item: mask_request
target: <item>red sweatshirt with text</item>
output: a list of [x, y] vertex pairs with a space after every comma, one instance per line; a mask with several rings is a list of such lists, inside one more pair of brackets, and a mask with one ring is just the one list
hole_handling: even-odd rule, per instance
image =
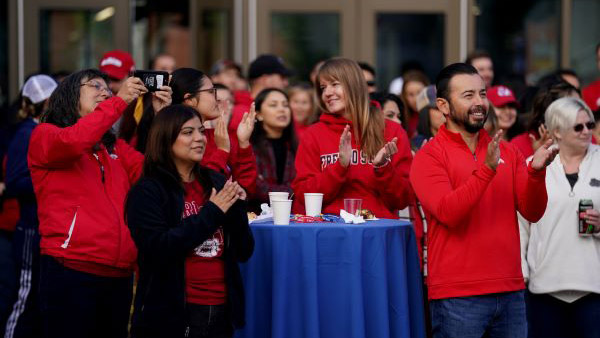
[[228, 177], [232, 176], [234, 181], [237, 181], [247, 192], [250, 196], [256, 192], [257, 169], [256, 160], [252, 147], [240, 148], [236, 134], [229, 132], [230, 144], [230, 151], [227, 152], [218, 148], [215, 142], [214, 129], [205, 129], [205, 135], [207, 139], [205, 152], [202, 160], [201, 165], [214, 170]]
[[338, 161], [340, 138], [346, 125], [350, 125], [353, 132], [352, 123], [339, 115], [326, 113], [321, 116], [319, 122], [309, 127], [304, 134], [296, 155], [296, 177], [291, 186], [295, 193], [294, 212], [305, 214], [304, 193], [324, 193], [322, 213], [339, 214], [340, 210], [344, 208], [344, 198], [362, 198], [362, 208], [371, 210], [379, 218], [398, 218], [397, 210], [405, 208], [413, 199], [413, 195], [408, 178], [408, 174], [412, 159], [409, 143], [406, 133], [399, 124], [386, 120], [384, 138], [387, 143], [397, 136], [398, 153], [393, 156], [391, 162], [384, 166], [376, 169], [363, 155], [357, 142], [354, 133], [352, 133], [352, 145], [353, 151], [349, 167], [344, 168]]
[[525, 288], [521, 267], [519, 231], [516, 211], [520, 212], [528, 221], [535, 222], [541, 218], [546, 208], [547, 196], [545, 185], [545, 170], [537, 171], [527, 166], [521, 152], [509, 143], [502, 141], [500, 145], [500, 163], [495, 172], [484, 164], [491, 137], [481, 129], [475, 153], [470, 150], [460, 134], [450, 132], [442, 125], [437, 135], [416, 154], [410, 174], [410, 180], [416, 194], [422, 205], [428, 219], [428, 274], [427, 281], [430, 299], [440, 299], [488, 294], [521, 290]]

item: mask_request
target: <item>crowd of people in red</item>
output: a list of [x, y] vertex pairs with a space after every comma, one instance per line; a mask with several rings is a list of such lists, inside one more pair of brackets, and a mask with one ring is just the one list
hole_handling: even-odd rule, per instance
[[[258, 212], [273, 191], [294, 193], [293, 213], [304, 214], [304, 193], [323, 193], [323, 213], [339, 214], [345, 198], [361, 198], [363, 207], [379, 218], [410, 217], [416, 234], [424, 273], [427, 332], [434, 337], [596, 337], [600, 336], [600, 249], [600, 131], [600, 79], [582, 90], [575, 72], [561, 69], [543, 78], [519, 96], [507, 84], [495, 83], [492, 58], [484, 52], [474, 52], [465, 62], [448, 65], [431, 81], [419, 68], [402, 73], [403, 85], [398, 95], [377, 90], [374, 68], [339, 56], [315, 64], [310, 83], [288, 84], [294, 73], [279, 57], [267, 54], [255, 58], [244, 77], [240, 66], [230, 61], [219, 61], [207, 73], [191, 68], [178, 68], [168, 54], [156, 57], [150, 68], [170, 73], [170, 79], [155, 89], [132, 75], [135, 65], [128, 52], [110, 51], [101, 58], [98, 69], [80, 70], [58, 80], [44, 74], [32, 75], [23, 86], [16, 108], [19, 122], [12, 127], [8, 147], [2, 150], [0, 238], [0, 330], [7, 337], [231, 337], [244, 323], [244, 290], [238, 264], [250, 259], [255, 245], [246, 212]], [[600, 70], [600, 44], [596, 50]]]

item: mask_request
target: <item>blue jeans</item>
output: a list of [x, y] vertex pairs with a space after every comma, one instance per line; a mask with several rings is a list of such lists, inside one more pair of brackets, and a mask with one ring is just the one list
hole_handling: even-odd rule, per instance
[[496, 338], [504, 337], [509, 338], [527, 338], [526, 309], [524, 299], [524, 291], [512, 292], [477, 296], [432, 300], [430, 304], [433, 338], [479, 338], [483, 337]]

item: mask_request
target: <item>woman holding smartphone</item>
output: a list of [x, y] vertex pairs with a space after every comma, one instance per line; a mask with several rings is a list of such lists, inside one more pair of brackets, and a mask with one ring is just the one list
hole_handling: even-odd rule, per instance
[[234, 328], [244, 326], [244, 296], [241, 278], [237, 262], [247, 261], [253, 252], [254, 241], [248, 225], [244, 190], [236, 183], [211, 170], [200, 166], [206, 146], [206, 139], [199, 113], [195, 109], [182, 105], [173, 105], [162, 110], [155, 118], [149, 132], [142, 177], [129, 193], [126, 208], [126, 218], [132, 237], [138, 248], [139, 279], [132, 322], [132, 337], [232, 337]]

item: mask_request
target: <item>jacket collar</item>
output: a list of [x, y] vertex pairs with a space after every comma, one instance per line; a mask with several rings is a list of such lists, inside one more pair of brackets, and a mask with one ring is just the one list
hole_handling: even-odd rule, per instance
[[346, 119], [340, 115], [338, 114], [327, 113], [323, 113], [321, 116], [319, 121], [327, 125], [332, 129], [339, 132], [343, 131], [346, 125], [350, 125], [351, 131], [353, 128], [353, 126], [351, 121]]
[[[438, 131], [438, 134], [441, 135], [444, 140], [449, 141], [457, 145], [461, 145], [468, 146], [460, 133], [456, 133], [448, 130], [446, 125], [441, 125]], [[478, 139], [477, 148], [479, 148], [482, 143], [486, 144], [489, 143], [490, 137], [483, 127], [479, 132]]]

